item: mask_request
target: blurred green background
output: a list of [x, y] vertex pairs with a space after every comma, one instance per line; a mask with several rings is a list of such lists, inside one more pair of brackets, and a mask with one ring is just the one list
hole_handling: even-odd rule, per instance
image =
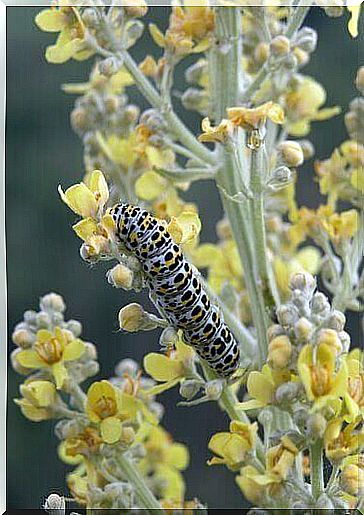
[[[39, 297], [51, 290], [63, 294], [67, 304], [66, 318], [78, 318], [84, 325], [83, 337], [97, 344], [102, 369], [100, 377], [107, 378], [112, 375], [114, 365], [125, 356], [141, 361], [146, 352], [158, 349], [157, 334], [123, 335], [117, 332], [117, 313], [119, 308], [130, 301], [146, 301], [146, 295], [126, 294], [111, 288], [105, 280], [103, 267], [96, 267], [92, 270], [78, 257], [79, 242], [70, 227], [74, 219], [57, 194], [58, 183], [67, 187], [81, 178], [83, 174], [81, 142], [69, 127], [69, 115], [75, 99], [60, 90], [60, 83], [87, 80], [91, 62], [50, 65], [44, 60], [44, 47], [54, 41], [55, 35], [38, 32], [33, 20], [39, 8], [21, 7], [7, 7], [7, 106], [6, 129], [6, 213], [9, 334], [26, 309], [37, 309]], [[51, 491], [66, 492], [64, 477], [67, 468], [57, 458], [57, 443], [51, 422], [33, 423], [24, 418], [11, 399], [17, 396], [20, 379], [9, 366], [8, 379], [8, 435], [7, 450], [8, 508], [38, 508]], [[185, 442], [191, 450], [191, 464], [186, 474], [188, 498], [198, 497], [212, 508], [240, 508], [244, 506], [232, 474], [222, 467], [208, 467], [205, 462], [208, 456], [207, 442], [212, 433], [226, 429], [227, 419], [213, 403], [194, 408], [175, 408], [177, 394], [168, 391], [163, 398], [166, 409], [164, 424], [176, 440]], [[339, 19], [328, 18], [320, 8], [312, 8], [306, 23], [319, 31], [318, 49], [305, 71], [321, 81], [328, 91], [327, 105], [342, 105], [344, 110], [355, 93], [353, 83], [359, 59], [359, 41], [351, 39], [347, 31], [347, 14]], [[215, 240], [215, 224], [222, 213], [217, 193], [211, 184], [195, 184], [187, 196], [198, 199], [203, 222], [202, 241]], [[341, 116], [328, 121], [314, 124], [311, 138], [315, 144], [318, 158], [324, 158], [347, 136]], [[300, 171], [299, 200], [313, 207], [319, 201], [317, 187], [311, 180], [312, 160]], [[169, 14], [169, 7], [152, 7], [147, 18], [165, 27]], [[182, 110], [176, 99], [176, 109], [193, 130], [199, 130], [199, 116]], [[150, 50], [150, 39], [146, 34], [133, 51], [138, 61]], [[129, 99], [146, 107], [137, 92], [130, 88]], [[357, 335], [358, 318], [350, 316], [349, 325], [352, 332]], [[183, 90], [184, 78], [181, 72], [176, 81], [176, 89]], [[9, 339], [9, 352], [14, 346]]]

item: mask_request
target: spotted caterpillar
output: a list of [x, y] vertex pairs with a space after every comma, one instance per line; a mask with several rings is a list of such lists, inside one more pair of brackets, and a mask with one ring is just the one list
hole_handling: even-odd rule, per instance
[[180, 248], [172, 239], [166, 228], [157, 219], [141, 208], [127, 204], [117, 204], [109, 211], [116, 225], [116, 238], [125, 249], [137, 257], [142, 266], [151, 297], [156, 305], [171, 325], [176, 328], [182, 330], [184, 343], [192, 346], [200, 357], [205, 360], [216, 373], [223, 377], [230, 377], [236, 370], [239, 363], [239, 347], [231, 332], [224, 322], [223, 317], [218, 308], [211, 303], [198, 276], [197, 272], [184, 257]]

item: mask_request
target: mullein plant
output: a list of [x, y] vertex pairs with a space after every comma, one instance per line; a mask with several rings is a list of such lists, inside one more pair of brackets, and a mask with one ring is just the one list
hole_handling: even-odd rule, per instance
[[[184, 343], [179, 332], [169, 326], [162, 313], [152, 314], [135, 302], [119, 309], [119, 327], [126, 332], [159, 330], [160, 351], [145, 355], [142, 367], [131, 359], [121, 359], [112, 378], [92, 382], [86, 390], [82, 384], [100, 371], [95, 345], [81, 339], [81, 323], [64, 319], [65, 304], [61, 296], [51, 293], [40, 299], [40, 311], [27, 311], [11, 336], [16, 347], [11, 356], [13, 368], [25, 377], [16, 402], [26, 418], [36, 422], [54, 418], [60, 459], [73, 467], [66, 479], [69, 497], [81, 507], [159, 510], [205, 510], [205, 500], [189, 499], [182, 475], [189, 459], [187, 447], [174, 441], [161, 424], [163, 406], [156, 400], [161, 392], [177, 387], [183, 405], [197, 410], [200, 403], [217, 402], [230, 420], [224, 432], [214, 432], [206, 445], [210, 451], [209, 466], [226, 466], [233, 474], [242, 495], [253, 507], [281, 509], [364, 509], [363, 411], [364, 407], [363, 354], [345, 329], [345, 311], [363, 311], [364, 279], [361, 261], [363, 252], [364, 136], [364, 68], [359, 68], [355, 81], [358, 94], [344, 115], [348, 138], [325, 159], [315, 161], [314, 168], [324, 203], [315, 209], [297, 205], [295, 198], [296, 179], [301, 165], [316, 153], [309, 137], [311, 124], [340, 114], [340, 107], [327, 105], [325, 88], [302, 71], [316, 47], [317, 33], [303, 24], [310, 7], [309, 2], [271, 6], [237, 6], [233, 1], [212, 7], [205, 1], [196, 6], [173, 4], [165, 33], [156, 25], [142, 22], [149, 8], [142, 0], [114, 3], [106, 7], [102, 0], [71, 2], [60, 0], [57, 5], [39, 12], [34, 21], [41, 30], [57, 33], [55, 43], [45, 49], [45, 59], [51, 63], [92, 59], [90, 74], [84, 83], [63, 85], [64, 92], [77, 95], [70, 122], [83, 143], [85, 171], [81, 181], [58, 193], [79, 219], [72, 229], [81, 240], [80, 256], [88, 262], [111, 261], [106, 281], [118, 289], [141, 291], [145, 284], [142, 269], [136, 257], [123, 253], [115, 238], [115, 226], [107, 209], [119, 200], [143, 206], [161, 220], [189, 260], [204, 274], [201, 278], [212, 301], [218, 305], [241, 348], [241, 365], [235, 381], [221, 379]], [[216, 225], [217, 243], [200, 243], [201, 224], [197, 202], [184, 201], [184, 193], [194, 181], [213, 180], [220, 194], [225, 216]], [[329, 17], [349, 14], [348, 32], [356, 38], [359, 6], [347, 6], [339, 0], [330, 6], [318, 1], [315, 8], [323, 9]], [[174, 112], [174, 95], [179, 97], [185, 109], [201, 113], [201, 134], [193, 134]], [[136, 44], [142, 45], [143, 30], [147, 29], [158, 50], [136, 63], [129, 50]], [[137, 88], [151, 107], [143, 111], [128, 102], [127, 89]], [[65, 498], [51, 494], [44, 505], [47, 510], [65, 510]], [[175, 69], [185, 66], [186, 89], [176, 92], [174, 82]]]

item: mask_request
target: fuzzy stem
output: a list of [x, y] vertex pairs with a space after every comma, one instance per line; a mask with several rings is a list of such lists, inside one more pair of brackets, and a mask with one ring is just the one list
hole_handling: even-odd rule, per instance
[[[242, 189], [241, 185], [247, 183], [247, 171], [244, 165], [244, 157], [242, 153], [242, 142], [238, 140], [238, 159], [234, 158], [228, 148], [219, 148], [221, 157], [224, 163], [223, 170], [217, 174], [216, 181], [221, 190], [228, 193], [222, 195], [222, 201], [230, 223], [244, 271], [244, 277], [249, 297], [254, 325], [257, 332], [258, 354], [256, 361], [259, 367], [263, 364], [268, 346], [266, 333], [267, 327], [267, 320], [262, 292], [259, 285], [260, 281], [257, 275], [256, 263], [257, 259], [252, 232], [249, 200], [235, 201], [232, 197]], [[211, 81], [214, 85], [212, 89], [212, 103], [215, 107], [215, 118], [217, 123], [225, 117], [227, 108], [238, 104], [240, 85], [243, 74], [241, 63], [241, 19], [239, 9], [219, 7], [217, 11], [216, 30], [217, 41], [225, 43], [224, 39], [228, 33], [228, 51], [222, 51], [217, 45], [210, 51], [209, 60], [210, 75]]]
[[142, 505], [146, 509], [151, 513], [155, 513], [159, 515], [163, 515], [164, 511], [160, 504], [146, 484], [143, 477], [137, 469], [123, 454], [119, 454], [116, 459], [118, 465], [123, 474], [126, 478], [134, 487], [136, 496], [138, 500]]
[[300, 0], [290, 20], [285, 34], [287, 38], [292, 38], [292, 37], [300, 27], [309, 11], [311, 2], [307, 2], [307, 0]]
[[323, 469], [322, 441], [320, 439], [313, 443], [310, 447], [310, 468], [311, 482], [312, 494], [315, 500], [317, 500], [323, 492], [324, 488]]

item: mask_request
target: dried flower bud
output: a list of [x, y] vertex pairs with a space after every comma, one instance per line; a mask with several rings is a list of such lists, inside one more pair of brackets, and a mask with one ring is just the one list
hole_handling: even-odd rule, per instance
[[142, 329], [143, 325], [144, 327], [145, 312], [142, 306], [136, 303], [131, 303], [120, 310], [118, 315], [119, 323], [120, 328], [128, 332], [136, 332]]
[[277, 317], [279, 322], [283, 327], [292, 326], [297, 322], [298, 318], [299, 318], [297, 309], [292, 305], [290, 304], [286, 304], [278, 307], [277, 312]]
[[129, 4], [124, 6], [124, 9], [127, 15], [131, 17], [142, 17], [146, 15], [148, 10], [148, 6], [144, 0], [128, 0], [126, 4]]
[[35, 340], [35, 336], [33, 333], [26, 329], [17, 329], [13, 332], [12, 337], [12, 339], [13, 343], [19, 347], [24, 348], [29, 348]]
[[285, 334], [285, 330], [284, 329], [281, 325], [277, 324], [274, 324], [269, 327], [267, 331], [268, 340], [270, 341], [279, 336]]
[[126, 290], [131, 290], [133, 283], [134, 273], [127, 267], [123, 264], [119, 263], [113, 268], [107, 272], [107, 279], [110, 284], [118, 288], [122, 288]]
[[181, 396], [188, 400], [192, 399], [199, 391], [201, 387], [201, 386], [197, 381], [193, 380], [186, 380], [181, 383], [180, 387], [179, 392]]
[[36, 317], [36, 321], [38, 328], [47, 328], [50, 326], [51, 322], [51, 318], [49, 314], [45, 311], [41, 311], [37, 313]]
[[130, 358], [126, 358], [122, 360], [115, 366], [115, 373], [117, 376], [122, 377], [126, 374], [130, 376], [135, 376], [139, 370], [139, 366], [137, 362], [134, 360]]
[[79, 321], [71, 319], [71, 320], [68, 321], [66, 327], [69, 331], [71, 331], [76, 338], [80, 336], [82, 332], [82, 325]]
[[316, 279], [310, 274], [306, 272], [302, 272], [295, 274], [291, 277], [290, 281], [289, 286], [291, 290], [296, 290], [296, 289], [301, 291], [309, 298], [311, 297], [316, 288]]
[[318, 334], [316, 342], [319, 346], [319, 344], [325, 344], [327, 345], [335, 351], [337, 357], [342, 351], [342, 345], [339, 337], [337, 332], [335, 330], [331, 329], [321, 329]]
[[344, 467], [340, 476], [340, 485], [343, 490], [349, 494], [355, 496], [362, 495], [364, 488], [364, 469], [359, 467], [357, 464], [349, 464]]
[[270, 45], [270, 51], [272, 55], [277, 56], [282, 56], [287, 55], [290, 51], [290, 41], [286, 36], [282, 35], [277, 35], [279, 36], [274, 37], [271, 42]]
[[311, 441], [315, 441], [322, 438], [327, 426], [327, 422], [325, 418], [321, 413], [317, 412], [310, 415], [307, 420], [307, 434]]
[[291, 343], [289, 339], [286, 335], [276, 336], [269, 344], [268, 351], [268, 361], [270, 365], [273, 369], [281, 369], [285, 368], [288, 364], [290, 360], [292, 353], [292, 348]]
[[355, 84], [356, 87], [361, 94], [364, 95], [364, 66], [361, 66], [358, 70], [356, 77]]
[[302, 149], [300, 145], [297, 141], [292, 141], [288, 140], [281, 143], [277, 146], [278, 158], [280, 163], [289, 167], [297, 167], [301, 165], [304, 161], [304, 157]]
[[220, 397], [222, 393], [223, 389], [223, 382], [220, 378], [215, 380], [210, 381], [205, 385], [205, 389], [206, 395], [210, 400], [218, 400]]
[[312, 323], [306, 318], [305, 317], [301, 317], [297, 322], [294, 327], [294, 329], [295, 335], [298, 341], [302, 343], [304, 342], [308, 342], [310, 339], [312, 335], [314, 327]]
[[49, 293], [41, 298], [40, 301], [40, 309], [44, 311], [52, 310], [53, 311], [57, 311], [62, 313], [65, 311], [66, 307], [63, 299], [61, 295], [54, 293]]

